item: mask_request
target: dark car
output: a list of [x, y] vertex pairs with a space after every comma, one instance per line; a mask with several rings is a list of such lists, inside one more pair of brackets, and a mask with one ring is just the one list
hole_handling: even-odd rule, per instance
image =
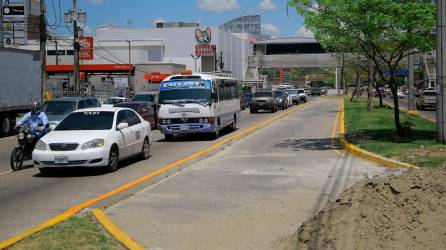
[[283, 110], [287, 109], [288, 107], [288, 96], [285, 91], [281, 90], [275, 90], [274, 93], [276, 97], [277, 106]]
[[131, 101], [145, 101], [154, 103], [158, 103], [159, 92], [141, 92], [136, 94], [132, 97]]
[[61, 97], [53, 99], [49, 101], [44, 102], [41, 108], [43, 112], [47, 115], [49, 124], [52, 129], [64, 119], [67, 115], [76, 110], [88, 108], [101, 107], [101, 104], [97, 98], [93, 97], [79, 97], [73, 96], [75, 97]]
[[320, 88], [312, 88], [310, 92], [310, 95], [313, 96], [321, 96], [322, 94], [322, 92]]
[[155, 109], [153, 103], [144, 101], [133, 101], [129, 102], [125, 102], [114, 105], [114, 107], [122, 107], [129, 108], [137, 112], [142, 118], [150, 123], [152, 129], [156, 128], [157, 126], [157, 122], [156, 124], [157, 119]]
[[268, 110], [272, 112], [277, 112], [278, 106], [277, 108], [277, 103], [276, 99], [275, 92], [271, 90], [260, 90], [255, 92], [252, 99], [251, 98], [250, 107], [250, 113], [256, 113], [260, 110]]

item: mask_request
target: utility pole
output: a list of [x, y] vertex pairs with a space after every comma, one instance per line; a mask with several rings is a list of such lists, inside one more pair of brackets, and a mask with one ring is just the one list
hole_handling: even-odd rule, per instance
[[371, 60], [369, 57], [368, 62], [368, 86], [367, 90], [368, 98], [368, 104], [367, 109], [368, 111], [372, 111], [373, 109], [373, 91], [372, 93], [373, 86], [374, 76], [373, 78], [374, 70], [372, 58]]
[[85, 23], [86, 19], [86, 13], [84, 12], [79, 11], [77, 7], [77, 0], [73, 0], [73, 4], [72, 9], [64, 14], [65, 16], [65, 22], [68, 23], [73, 23], [73, 31], [74, 63], [74, 70], [73, 75], [74, 85], [74, 89], [76, 94], [80, 94], [79, 73], [79, 55], [80, 51], [79, 34], [79, 28], [78, 23]]
[[58, 47], [58, 45], [57, 36], [56, 38], [55, 36], [55, 43], [56, 57], [56, 65], [60, 64], [59, 63]]
[[414, 111], [416, 110], [415, 105], [414, 84], [414, 80], [415, 82], [414, 75], [414, 58], [413, 51], [411, 50], [409, 50], [408, 55], [408, 89], [409, 87], [408, 94], [408, 110], [410, 111]]
[[73, 75], [74, 83], [74, 88], [76, 95], [80, 94], [79, 72], [79, 54], [80, 46], [79, 42], [78, 23], [78, 17], [77, 0], [73, 0], [73, 10], [74, 12], [73, 17], [74, 41], [74, 73], [73, 71], [74, 77]]
[[445, 108], [444, 103], [446, 96], [446, 90], [445, 86], [446, 82], [446, 54], [443, 52], [446, 52], [446, 0], [436, 0], [436, 17], [437, 21], [436, 26], [437, 41], [436, 56], [436, 81], [437, 103], [436, 111], [437, 131], [437, 138], [438, 142], [445, 144], [446, 140], [445, 135], [446, 128], [445, 119]]
[[46, 86], [46, 47], [47, 33], [46, 28], [45, 7], [45, 2], [44, 0], [40, 0], [40, 30], [40, 50], [41, 72], [40, 78], [41, 92], [41, 100], [43, 101], [45, 96]]

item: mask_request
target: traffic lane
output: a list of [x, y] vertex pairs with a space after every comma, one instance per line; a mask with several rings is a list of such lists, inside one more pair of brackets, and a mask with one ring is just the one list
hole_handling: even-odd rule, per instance
[[[132, 181], [144, 175], [154, 171], [206, 148], [218, 141], [205, 138], [198, 135], [193, 135], [180, 138], [180, 140], [166, 143], [159, 131], [154, 131], [154, 142], [152, 146], [152, 157], [145, 161], [130, 161], [129, 165], [124, 166], [114, 173], [103, 174], [99, 171], [88, 169], [76, 169], [60, 171], [55, 176], [41, 176], [36, 168], [15, 172], [0, 176], [0, 239], [5, 239], [41, 223], [65, 211], [71, 207], [107, 192]], [[250, 114], [245, 110], [238, 122], [239, 130], [244, 129], [269, 118], [275, 114], [268, 113]], [[227, 133], [218, 140], [223, 140], [233, 133]]]
[[322, 209], [328, 200], [335, 200], [339, 193], [366, 174], [370, 175], [383, 172], [384, 168], [377, 168], [374, 164], [350, 156], [345, 159], [333, 151], [331, 137], [332, 125], [337, 113], [339, 101], [323, 99], [264, 128], [235, 143], [223, 151], [197, 163], [167, 180], [143, 190], [106, 210], [111, 219], [133, 238], [148, 248], [163, 249], [280, 249], [273, 244], [278, 240], [287, 238], [294, 233], [298, 225]]
[[[427, 119], [434, 120], [435, 122], [436, 118], [436, 110], [432, 109], [428, 109], [430, 110], [417, 110], [421, 117], [423, 117]], [[407, 111], [408, 107], [408, 101], [407, 97], [405, 98], [403, 98], [399, 99], [399, 102], [400, 108], [406, 109]], [[389, 97], [386, 97], [385, 99], [387, 103], [393, 106], [393, 99]]]
[[10, 171], [11, 170], [10, 165], [10, 156], [13, 148], [17, 143], [17, 137], [15, 136], [10, 136], [12, 137], [8, 137], [0, 138], [0, 175], [4, 174]]

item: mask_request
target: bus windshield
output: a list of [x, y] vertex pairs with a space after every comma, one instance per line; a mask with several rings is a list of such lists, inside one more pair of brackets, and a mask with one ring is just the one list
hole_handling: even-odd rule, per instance
[[160, 92], [159, 100], [160, 104], [167, 104], [183, 102], [209, 102], [211, 99], [211, 89], [205, 88], [186, 88], [182, 89], [174, 89], [164, 90]]

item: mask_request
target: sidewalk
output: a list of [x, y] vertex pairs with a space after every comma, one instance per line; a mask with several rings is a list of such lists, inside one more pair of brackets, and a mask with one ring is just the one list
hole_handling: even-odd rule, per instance
[[343, 191], [362, 177], [383, 174], [386, 170], [374, 164], [352, 156], [344, 157], [333, 150], [331, 137], [332, 125], [337, 113], [338, 100], [320, 99], [304, 109], [252, 134], [222, 151], [153, 186], [139, 192], [133, 196], [107, 209], [106, 212], [110, 219], [137, 241], [149, 249], [282, 249], [295, 242], [293, 236], [300, 224], [323, 208], [329, 199], [334, 200]]

